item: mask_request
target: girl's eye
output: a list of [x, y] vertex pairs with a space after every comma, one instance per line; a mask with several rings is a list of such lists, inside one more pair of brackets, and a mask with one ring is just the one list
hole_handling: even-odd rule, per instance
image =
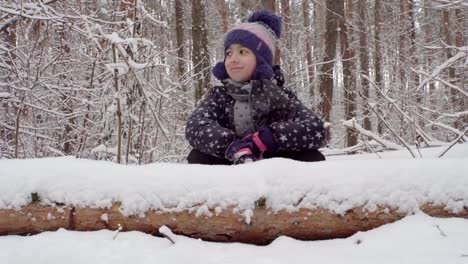
[[244, 49], [241, 49], [240, 53], [243, 54], [248, 54], [248, 51]]
[[227, 51], [226, 53], [226, 57], [227, 55], [228, 57], [232, 55], [232, 51]]

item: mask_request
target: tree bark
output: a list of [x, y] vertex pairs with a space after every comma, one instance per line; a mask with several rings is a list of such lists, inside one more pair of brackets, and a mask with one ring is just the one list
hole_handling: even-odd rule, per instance
[[[398, 67], [400, 76], [400, 84], [398, 92], [400, 95], [400, 104], [403, 111], [407, 112], [408, 103], [407, 90], [408, 86], [407, 69], [408, 57], [408, 53], [406, 49], [406, 37], [407, 31], [406, 18], [407, 18], [406, 14], [407, 10], [406, 1], [408, 0], [399, 0], [399, 14], [398, 18], [399, 28], [398, 26], [399, 34], [399, 39], [398, 50], [399, 54], [398, 63]], [[403, 138], [409, 134], [409, 127], [405, 120], [404, 116], [400, 116], [400, 126], [399, 135]]]
[[[466, 15], [459, 9], [455, 9], [456, 28], [454, 33], [455, 37], [455, 47], [461, 47], [465, 46], [465, 41], [463, 29], [466, 33], [466, 20], [467, 22]], [[457, 85], [463, 89], [465, 89], [466, 82], [468, 75], [467, 71], [462, 69], [461, 67]], [[458, 109], [461, 111], [468, 109], [468, 97], [464, 96], [459, 93], [458, 105]], [[464, 124], [468, 124], [468, 116], [466, 115], [461, 119], [460, 123]]]
[[[290, 1], [288, 0], [281, 0], [281, 6], [282, 28], [282, 34], [281, 38], [283, 43], [286, 43], [286, 49], [288, 50], [292, 50], [292, 41], [291, 26], [290, 5]], [[286, 77], [289, 77], [291, 79], [293, 71], [292, 68], [293, 61], [292, 63], [291, 57], [287, 57], [285, 61], [286, 63], [287, 61], [288, 69], [286, 72]], [[281, 50], [277, 47], [275, 53], [276, 51], [275, 58], [275, 64], [280, 64], [281, 62]]]
[[[177, 48], [178, 64], [178, 75], [179, 79], [184, 75], [185, 71], [185, 65], [184, 59], [185, 55], [184, 48], [184, 25], [183, 27], [184, 15], [183, 8], [181, 0], [176, 0], [174, 8], [175, 6], [176, 37]], [[182, 90], [185, 94], [186, 90], [186, 86], [182, 84]]]
[[[367, 22], [367, 16], [366, 14], [367, 10], [365, 1], [358, 1], [358, 22], [357, 20], [359, 31], [359, 45], [360, 67], [361, 73], [369, 77], [369, 66], [367, 36], [367, 32], [366, 28]], [[363, 115], [364, 119], [363, 122], [363, 128], [370, 131], [371, 129], [370, 115], [370, 111], [366, 106], [363, 111]], [[364, 100], [368, 100], [369, 96], [369, 84], [366, 78], [361, 78], [361, 90], [364, 97]]]
[[[348, 0], [347, 18], [345, 18], [345, 3], [343, 2], [337, 12], [338, 18], [338, 26], [340, 29], [339, 33], [342, 56], [343, 73], [345, 104], [345, 119], [349, 120], [356, 116], [356, 84], [355, 80], [356, 76], [353, 76], [352, 70], [354, 66], [354, 58], [355, 52], [350, 43], [352, 42], [353, 36], [352, 30], [348, 30], [347, 24], [345, 20], [353, 21], [353, 0]], [[347, 147], [353, 146], [357, 144], [357, 135], [354, 130], [346, 128], [346, 143]]]
[[[117, 163], [121, 163], [122, 143], [122, 117], [121, 104], [120, 97], [119, 84], [118, 71], [119, 70], [115, 69], [113, 74], [115, 75], [113, 76], [114, 82], [114, 87], [116, 95], [115, 97], [117, 109], [116, 108], [117, 125], [118, 134], [117, 132], [118, 139], [117, 148]], [[112, 44], [112, 48], [113, 62], [117, 64], [117, 53], [116, 49], [115, 44]]]
[[193, 47], [192, 59], [194, 71], [194, 75], [196, 76], [195, 97], [195, 102], [198, 102], [202, 98], [203, 94], [209, 83], [210, 78], [210, 74], [208, 70], [209, 65], [208, 40], [205, 17], [205, 10], [204, 3], [200, 0], [193, 0], [192, 3], [192, 21], [193, 25], [192, 29]]
[[273, 13], [277, 12], [276, 11], [276, 6], [275, 8], [276, 2], [276, 0], [262, 0], [262, 4], [263, 8], [264, 8], [272, 12]]
[[220, 13], [222, 18], [223, 27], [223, 31], [224, 33], [228, 31], [228, 9], [225, 0], [218, 0], [219, 10]]
[[[314, 70], [312, 48], [311, 41], [312, 35], [311, 37], [310, 22], [309, 13], [308, 0], [303, 0], [303, 17], [305, 33], [305, 37], [306, 61], [307, 65], [308, 83], [308, 89], [311, 100], [313, 101], [315, 96], [315, 86], [313, 82], [315, 73]], [[312, 103], [312, 111], [316, 112], [315, 111], [315, 105], [316, 104]]]
[[[342, 216], [322, 208], [314, 209], [300, 209], [291, 213], [285, 210], [275, 212], [260, 206], [254, 209], [252, 218], [247, 223], [242, 213], [234, 213], [232, 208], [218, 213], [212, 207], [208, 210], [210, 215], [198, 215], [194, 212], [185, 211], [174, 213], [151, 211], [145, 212], [144, 217], [122, 215], [119, 204], [115, 204], [110, 208], [106, 209], [84, 208], [71, 208], [56, 206], [43, 206], [36, 202], [28, 205], [19, 210], [9, 209], [0, 209], [0, 235], [34, 234], [46, 231], [54, 231], [61, 228], [80, 231], [92, 231], [105, 229], [116, 230], [120, 224], [124, 231], [139, 231], [159, 235], [158, 231], [161, 226], [166, 225], [176, 234], [209, 241], [228, 242], [240, 242], [264, 245], [269, 243], [279, 236], [287, 236], [302, 240], [317, 240], [349, 237], [357, 232], [370, 230], [383, 225], [394, 222], [408, 215], [399, 211], [395, 208], [388, 208], [383, 206], [374, 211], [367, 211], [362, 206], [347, 211]], [[468, 209], [466, 208], [457, 213], [445, 211], [443, 205], [426, 204], [420, 208], [424, 213], [436, 217], [459, 217], [468, 219]]]
[[[382, 80], [381, 68], [382, 58], [381, 41], [380, 37], [381, 31], [381, 0], [375, 0], [374, 13], [374, 17], [375, 21], [374, 23], [375, 27], [374, 44], [374, 61], [375, 83], [381, 88]], [[378, 135], [383, 135], [383, 125], [381, 120], [379, 118], [377, 125], [377, 129]], [[380, 98], [380, 94], [377, 94], [377, 97]], [[377, 100], [380, 101], [382, 100]]]
[[[449, 47], [453, 45], [452, 34], [450, 29], [451, 27], [449, 10], [442, 10], [443, 18], [443, 33], [445, 37], [445, 42]], [[460, 111], [459, 106], [458, 92], [454, 89], [450, 88], [450, 101], [452, 106], [453, 112]], [[449, 81], [454, 84], [456, 83], [455, 78], [456, 80], [456, 73], [454, 67], [449, 67], [448, 69], [449, 77]], [[451, 48], [446, 48], [447, 59], [451, 58], [453, 55]], [[453, 122], [453, 128], [459, 129], [460, 123], [458, 119]]]
[[[325, 52], [321, 69], [320, 96], [320, 103], [319, 107], [321, 111], [322, 116], [325, 121], [330, 122], [330, 118], [331, 114], [333, 98], [333, 69], [335, 62], [336, 53], [337, 29], [337, 22], [336, 13], [338, 12], [339, 6], [343, 4], [343, 0], [336, 1], [334, 0], [326, 0], [326, 19], [325, 46]], [[329, 135], [327, 136], [329, 140], [330, 133], [326, 133]]]

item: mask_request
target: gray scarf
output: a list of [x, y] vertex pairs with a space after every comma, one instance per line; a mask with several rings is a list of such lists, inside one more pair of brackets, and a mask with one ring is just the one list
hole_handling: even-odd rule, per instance
[[250, 95], [251, 97], [252, 83], [250, 82], [237, 82], [230, 79], [226, 79], [223, 83], [225, 84], [227, 91], [235, 100], [233, 108], [234, 123], [236, 132], [237, 135], [241, 137], [254, 132], [254, 123], [251, 114]]

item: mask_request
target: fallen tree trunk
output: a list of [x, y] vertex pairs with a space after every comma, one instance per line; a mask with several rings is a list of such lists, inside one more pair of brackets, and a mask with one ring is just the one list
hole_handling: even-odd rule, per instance
[[[139, 231], [160, 236], [158, 231], [159, 227], [166, 225], [176, 234], [197, 238], [209, 241], [250, 243], [262, 245], [269, 243], [279, 236], [283, 235], [302, 240], [311, 240], [341, 238], [348, 237], [359, 231], [366, 231], [400, 219], [408, 215], [395, 209], [390, 209], [383, 207], [371, 212], [360, 207], [349, 210], [344, 215], [338, 215], [326, 209], [302, 209], [292, 212], [284, 211], [274, 212], [262, 206], [255, 208], [250, 223], [246, 223], [244, 215], [228, 210], [216, 213], [214, 209], [209, 209], [210, 215], [196, 216], [195, 212], [186, 211], [175, 213], [148, 211], [142, 216], [124, 216], [120, 211], [120, 206], [117, 202], [109, 209], [86, 208], [71, 208], [56, 206], [44, 206], [37, 202], [27, 205], [19, 210], [9, 209], [0, 209], [0, 235], [16, 235], [35, 234], [45, 231], [54, 231], [61, 228], [80, 231], [91, 231], [105, 229], [115, 230], [121, 225], [124, 231]], [[420, 209], [426, 214], [437, 217], [460, 217], [468, 219], [468, 207], [456, 213], [445, 211], [443, 205], [424, 204]]]

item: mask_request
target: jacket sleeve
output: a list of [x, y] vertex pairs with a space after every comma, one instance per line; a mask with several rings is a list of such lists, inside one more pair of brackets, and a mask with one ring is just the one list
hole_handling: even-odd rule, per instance
[[286, 99], [286, 103], [279, 103], [276, 105], [282, 105], [282, 109], [278, 109], [278, 116], [286, 117], [271, 123], [270, 126], [274, 133], [276, 139], [278, 150], [289, 151], [297, 151], [317, 149], [325, 145], [325, 135], [324, 126], [322, 120], [309, 109], [304, 106], [301, 101], [297, 98], [293, 92], [286, 88], [281, 88], [283, 91], [283, 100]]
[[211, 89], [208, 92], [191, 115], [188, 120], [186, 128], [186, 137], [192, 147], [204, 153], [219, 157], [224, 157], [225, 151], [228, 146], [236, 137], [235, 132], [221, 125], [222, 119], [228, 118], [228, 113], [229, 109], [227, 109], [226, 96], [222, 96], [221, 87], [216, 86]]

